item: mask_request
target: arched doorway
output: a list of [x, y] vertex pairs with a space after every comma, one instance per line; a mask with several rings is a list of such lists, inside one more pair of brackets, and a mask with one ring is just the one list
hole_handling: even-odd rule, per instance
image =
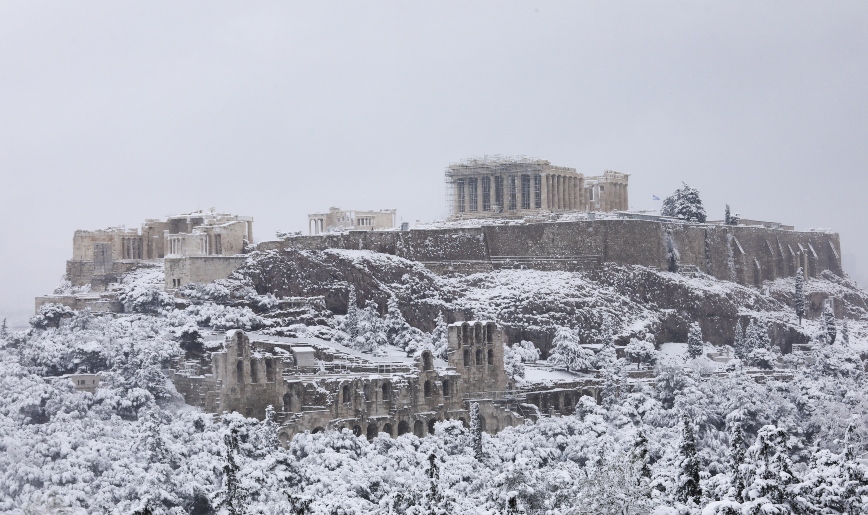
[[417, 420], [414, 422], [414, 426], [413, 431], [414, 435], [420, 438], [424, 437], [424, 425], [422, 421], [421, 420]]
[[390, 437], [394, 437], [393, 427], [391, 423], [385, 423], [383, 427], [383, 432], [387, 433]]
[[362, 432], [362, 430], [360, 426], [358, 425], [354, 425], [352, 431], [355, 437], [356, 436], [361, 436]]
[[324, 432], [324, 428], [320, 426], [313, 428], [312, 434], [316, 434], [319, 433]]
[[424, 384], [424, 397], [428, 398], [432, 396], [432, 387], [431, 382], [430, 380], [426, 380]]
[[368, 440], [372, 440], [377, 436], [378, 432], [378, 427], [376, 423], [372, 422], [368, 424], [366, 434]]
[[403, 420], [401, 420], [398, 425], [398, 436], [405, 434], [410, 432], [410, 427], [408, 422]]
[[435, 425], [437, 421], [438, 420], [431, 418], [433, 419], [429, 419], [428, 424], [428, 434], [434, 434], [435, 432]]
[[291, 412], [292, 410], [292, 398], [291, 394], [288, 391], [287, 393], [283, 395], [283, 411], [287, 412]]

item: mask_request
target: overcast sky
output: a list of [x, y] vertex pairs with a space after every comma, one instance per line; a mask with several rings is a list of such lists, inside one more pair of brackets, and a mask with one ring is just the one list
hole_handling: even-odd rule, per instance
[[630, 174], [630, 204], [637, 209], [654, 208], [651, 195], [666, 196], [684, 181], [699, 189], [711, 219], [722, 218], [726, 202], [745, 217], [795, 224], [798, 229], [831, 228], [840, 233], [845, 269], [862, 283], [868, 283], [868, 235], [865, 230], [868, 148], [868, 2], [639, 2], [234, 2], [0, 2], [0, 169], [4, 236], [0, 241], [0, 312], [20, 321], [32, 313], [33, 297], [56, 288], [70, 256], [73, 231], [125, 224], [136, 228], [144, 219], [209, 207], [254, 217], [256, 240], [272, 239], [276, 230], [307, 230], [306, 214], [336, 206], [359, 209], [397, 208], [400, 221], [431, 220], [445, 216], [443, 169], [452, 161], [483, 154], [529, 155], [591, 175], [609, 168]]

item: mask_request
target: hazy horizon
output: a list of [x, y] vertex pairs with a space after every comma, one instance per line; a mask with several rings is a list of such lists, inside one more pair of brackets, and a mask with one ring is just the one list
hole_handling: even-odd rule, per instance
[[860, 170], [868, 157], [866, 89], [868, 78], [868, 4], [789, 2], [706, 4], [670, 2], [624, 4], [555, 2], [323, 3], [315, 4], [194, 2], [96, 3], [67, 4], [0, 1], [0, 163], [5, 193], [1, 208], [11, 234], [0, 243], [0, 315], [22, 323], [33, 311], [33, 297], [52, 292], [64, 271], [75, 230], [138, 225], [145, 219], [210, 207], [253, 217], [256, 241], [273, 239], [276, 230], [307, 232], [307, 214], [338, 206], [349, 209], [397, 208], [399, 222], [445, 217], [443, 169], [451, 162], [484, 154], [529, 155], [594, 176], [607, 168], [630, 174], [630, 208], [653, 209], [683, 181], [699, 189], [710, 219], [722, 219], [725, 203], [746, 218], [784, 222], [802, 229], [826, 227], [840, 233], [844, 269], [862, 285], [868, 283], [868, 239], [862, 195], [868, 180]]

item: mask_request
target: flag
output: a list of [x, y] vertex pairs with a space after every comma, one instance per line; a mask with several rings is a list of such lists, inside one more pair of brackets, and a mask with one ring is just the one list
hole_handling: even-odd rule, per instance
[[658, 196], [654, 195], [652, 195], [652, 200], [658, 200], [659, 202], [660, 198]]

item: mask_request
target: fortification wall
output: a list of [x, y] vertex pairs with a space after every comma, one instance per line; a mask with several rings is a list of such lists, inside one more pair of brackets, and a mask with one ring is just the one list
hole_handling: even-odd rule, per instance
[[814, 278], [825, 269], [841, 276], [840, 243], [838, 234], [817, 232], [800, 232], [754, 226], [731, 226], [677, 223], [651, 220], [611, 219], [482, 226], [477, 228], [431, 229], [379, 232], [360, 231], [322, 236], [299, 236], [276, 242], [264, 242], [259, 245], [261, 251], [291, 247], [310, 250], [323, 250], [329, 248], [369, 250], [385, 253], [424, 263], [436, 273], [472, 272], [519, 264], [529, 268], [579, 270], [605, 262], [627, 265], [637, 265], [660, 269], [693, 270], [746, 285], [759, 285], [765, 280], [794, 275], [799, 266]]

